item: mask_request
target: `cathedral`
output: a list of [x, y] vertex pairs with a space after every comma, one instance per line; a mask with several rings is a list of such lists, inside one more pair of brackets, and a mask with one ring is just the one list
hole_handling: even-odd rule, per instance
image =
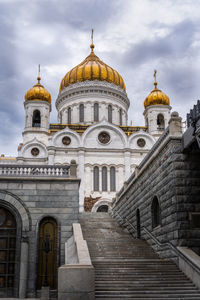
[[[116, 193], [141, 161], [168, 125], [171, 110], [169, 97], [157, 88], [156, 71], [154, 75], [155, 79], [154, 88], [144, 101], [144, 112], [145, 126], [128, 126], [128, 111], [130, 103], [123, 78], [118, 72], [99, 59], [94, 52], [94, 44], [90, 44], [91, 52], [82, 62], [66, 73], [61, 81], [58, 96], [55, 103], [58, 114], [58, 123], [50, 124], [50, 114], [52, 107], [51, 95], [40, 82], [41, 78], [38, 73], [37, 82], [31, 89], [26, 92], [24, 105], [25, 111], [25, 127], [23, 133], [23, 141], [19, 146], [16, 164], [41, 165], [68, 165], [72, 159], [77, 162], [78, 168], [78, 176], [81, 180], [79, 192], [79, 211], [107, 211]], [[3, 157], [0, 162], [3, 163]]]
[[50, 94], [41, 83], [40, 68], [36, 84], [25, 93], [25, 124], [23, 134], [23, 141], [19, 144], [17, 157], [8, 157], [1, 154], [0, 161], [0, 297], [39, 297], [41, 288], [48, 284], [52, 291], [57, 291], [58, 284], [57, 271], [59, 267], [65, 263], [66, 243], [72, 236], [72, 224], [78, 222], [79, 213], [84, 211], [93, 212], [105, 212], [109, 210], [117, 193], [126, 183], [131, 175], [166, 129], [171, 116], [170, 98], [157, 88], [156, 71], [154, 73], [154, 88], [144, 100], [144, 112], [145, 126], [128, 126], [128, 111], [130, 103], [123, 78], [117, 71], [103, 62], [94, 52], [93, 42], [90, 46], [90, 53], [85, 60], [67, 72], [61, 81], [58, 96], [55, 103], [58, 114], [58, 119], [57, 123], [50, 124], [50, 115], [52, 108], [52, 99]]

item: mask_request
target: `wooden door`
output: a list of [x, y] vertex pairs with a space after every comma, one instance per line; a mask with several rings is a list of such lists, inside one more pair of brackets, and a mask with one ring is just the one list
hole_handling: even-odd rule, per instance
[[[48, 285], [52, 289], [57, 289], [57, 266], [58, 268], [57, 259], [58, 237], [58, 228], [56, 220], [50, 217], [46, 217], [40, 222], [39, 231], [39, 236], [38, 259], [38, 283], [37, 285], [38, 289], [42, 289], [40, 288], [45, 285], [45, 279], [46, 267], [47, 269], [47, 279]], [[49, 245], [49, 251], [47, 255], [44, 250], [46, 245], [47, 242]], [[47, 265], [46, 263], [47, 260]]]

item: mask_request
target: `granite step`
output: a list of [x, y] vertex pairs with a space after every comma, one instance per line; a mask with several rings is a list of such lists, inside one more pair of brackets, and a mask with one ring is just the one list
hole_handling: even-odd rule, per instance
[[84, 213], [80, 215], [80, 222], [82, 227], [84, 239], [86, 239], [91, 257], [95, 270], [95, 284], [96, 288], [95, 295], [95, 299], [113, 299], [162, 300], [170, 299], [175, 300], [186, 300], [200, 299], [200, 292], [195, 286], [178, 268], [171, 260], [162, 260], [144, 240], [135, 239], [120, 227], [115, 220], [105, 213]]

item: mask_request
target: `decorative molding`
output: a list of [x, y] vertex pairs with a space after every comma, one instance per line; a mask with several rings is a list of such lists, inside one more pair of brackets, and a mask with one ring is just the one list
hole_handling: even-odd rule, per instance
[[127, 108], [127, 110], [130, 105], [130, 102], [127, 96], [126, 92], [119, 87], [114, 84], [109, 83], [105, 81], [101, 81], [93, 80], [95, 81], [90, 81], [78, 82], [69, 86], [62, 90], [58, 97], [56, 101], [56, 106], [57, 110], [60, 110], [62, 105], [64, 104], [71, 98], [80, 100], [80, 95], [82, 99], [83, 98], [88, 96], [88, 94], [96, 94], [105, 99], [105, 95], [110, 98], [113, 98], [114, 101], [119, 100], [117, 101], [122, 101], [122, 102]]

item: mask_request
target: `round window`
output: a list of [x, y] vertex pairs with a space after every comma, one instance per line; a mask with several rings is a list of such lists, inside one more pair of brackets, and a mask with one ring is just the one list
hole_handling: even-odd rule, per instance
[[139, 138], [137, 141], [137, 145], [140, 147], [144, 147], [146, 144], [145, 140], [143, 138]]
[[107, 144], [110, 140], [110, 135], [106, 132], [101, 132], [98, 136], [98, 138], [99, 142], [103, 144]]
[[37, 148], [32, 148], [31, 153], [33, 156], [37, 156], [39, 153], [39, 149]]
[[69, 145], [71, 142], [71, 138], [67, 136], [65, 136], [64, 138], [63, 136], [62, 143], [65, 145]]

